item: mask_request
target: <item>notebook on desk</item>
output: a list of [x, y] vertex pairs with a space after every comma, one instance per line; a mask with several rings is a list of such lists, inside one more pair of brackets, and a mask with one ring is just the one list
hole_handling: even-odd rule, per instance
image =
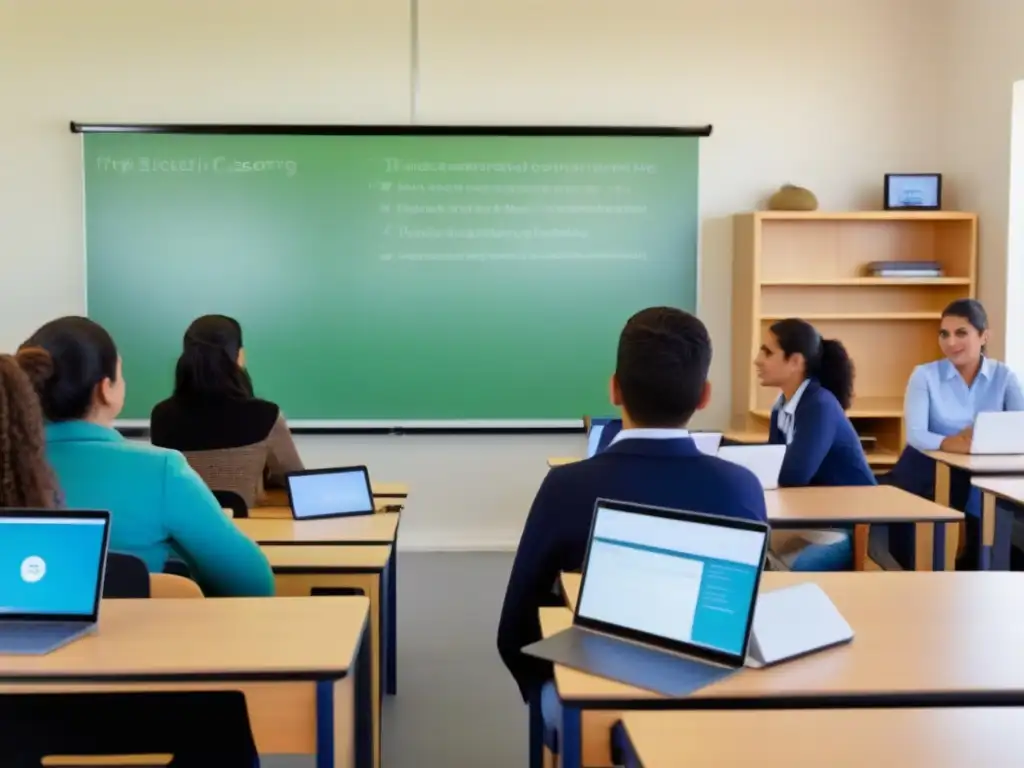
[[303, 520], [374, 514], [375, 508], [370, 480], [366, 466], [351, 466], [334, 468], [298, 471], [286, 474], [286, 482], [290, 506], [294, 520]]
[[525, 654], [671, 696], [681, 697], [734, 673], [745, 665], [757, 594], [766, 553], [769, 527], [759, 522], [626, 503], [601, 499], [597, 500], [572, 627], [522, 649]]
[[30, 509], [2, 509], [0, 513], [0, 654], [37, 655], [46, 654], [94, 630], [97, 625], [108, 548], [110, 515], [105, 511], [65, 511]]
[[977, 415], [974, 426], [970, 453], [976, 455], [1017, 455], [1024, 454], [1024, 412], [1007, 411], [1005, 412], [982, 412]]

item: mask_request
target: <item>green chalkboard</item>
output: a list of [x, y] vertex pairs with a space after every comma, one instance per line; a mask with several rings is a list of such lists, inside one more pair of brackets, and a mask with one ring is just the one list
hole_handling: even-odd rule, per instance
[[173, 366], [188, 322], [204, 313], [230, 314], [243, 324], [249, 365], [258, 394], [281, 403], [289, 419], [323, 422], [556, 421], [607, 411], [607, 378], [613, 367], [617, 336], [629, 314], [647, 305], [666, 304], [693, 310], [696, 301], [698, 138], [674, 136], [296, 135], [125, 132], [84, 134], [87, 313], [108, 328], [120, 347], [128, 386], [125, 419], [142, 419], [171, 390]]

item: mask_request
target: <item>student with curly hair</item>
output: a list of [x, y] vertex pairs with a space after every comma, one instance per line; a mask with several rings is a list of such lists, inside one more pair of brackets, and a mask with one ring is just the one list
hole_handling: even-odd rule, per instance
[[[0, 353], [0, 508], [24, 507], [31, 508], [51, 508], [58, 505], [59, 499], [56, 480], [46, 457], [43, 415], [32, 382], [15, 356]], [[35, 351], [27, 350], [23, 353], [27, 360], [35, 355]]]

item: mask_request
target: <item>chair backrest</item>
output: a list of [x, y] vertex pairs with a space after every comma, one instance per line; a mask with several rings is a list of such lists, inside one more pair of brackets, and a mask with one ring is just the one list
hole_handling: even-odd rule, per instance
[[146, 598], [150, 597], [150, 583], [149, 574], [146, 564], [139, 558], [133, 555], [122, 553], [108, 552], [102, 596], [106, 599], [117, 599]]
[[248, 518], [248, 507], [241, 495], [234, 491], [226, 490], [213, 490], [213, 494], [223, 508], [232, 510], [234, 518]]
[[166, 598], [203, 598], [204, 594], [198, 584], [190, 579], [182, 576], [164, 573], [154, 573], [149, 575], [150, 583], [150, 596], [155, 599]]

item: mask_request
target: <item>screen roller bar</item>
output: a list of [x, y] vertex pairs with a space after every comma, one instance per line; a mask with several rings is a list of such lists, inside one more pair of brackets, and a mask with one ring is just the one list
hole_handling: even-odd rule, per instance
[[193, 124], [125, 124], [83, 123], [72, 121], [69, 126], [72, 133], [159, 133], [245, 135], [378, 135], [459, 136], [614, 137], [709, 137], [712, 132], [712, 125], [686, 127], [556, 126], [387, 125]]

